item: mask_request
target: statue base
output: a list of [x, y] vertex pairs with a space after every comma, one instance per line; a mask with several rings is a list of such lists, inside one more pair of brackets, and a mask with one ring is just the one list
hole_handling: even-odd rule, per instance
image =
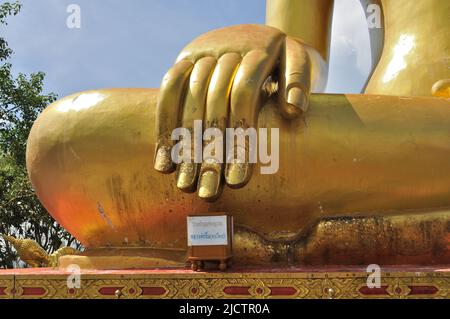
[[357, 299], [390, 298], [450, 298], [450, 265], [436, 267], [406, 267], [396, 268], [382, 267], [381, 284], [378, 288], [368, 288], [367, 283], [368, 274], [363, 267], [338, 267], [278, 268], [260, 269], [252, 268], [244, 269], [234, 268], [227, 272], [195, 272], [185, 269], [119, 270], [82, 270], [79, 288], [69, 288], [67, 282], [72, 273], [60, 270], [45, 268], [0, 270], [0, 298], [19, 299], [35, 298], [40, 299], [76, 299], [80, 298], [103, 299], [128, 298], [132, 299], [145, 298], [183, 299], [187, 298], [254, 299], [272, 298], [293, 299], [307, 299], [328, 298], [333, 299], [352, 298]]
[[113, 248], [103, 248], [91, 249], [76, 255], [67, 255], [59, 257], [58, 262], [58, 268], [61, 270], [66, 270], [72, 265], [76, 265], [82, 269], [109, 270], [134, 269], [151, 269], [161, 267], [169, 267], [184, 268], [186, 264], [186, 251], [182, 250], [170, 249], [140, 248], [142, 247]]
[[[234, 228], [233, 245], [233, 264], [248, 267], [275, 268], [306, 266], [337, 265], [345, 266], [377, 264], [429, 266], [450, 263], [450, 249], [447, 226], [449, 221], [448, 212], [437, 211], [405, 216], [372, 216], [336, 217], [324, 218], [304, 232], [289, 238], [269, 239], [247, 228], [238, 225]], [[127, 247], [114, 247], [92, 248], [76, 255], [65, 255], [58, 258], [59, 269], [63, 270], [74, 264], [83, 269], [110, 270], [133, 269], [147, 269], [167, 267], [184, 267], [188, 258], [188, 249], [175, 249], [125, 246]]]

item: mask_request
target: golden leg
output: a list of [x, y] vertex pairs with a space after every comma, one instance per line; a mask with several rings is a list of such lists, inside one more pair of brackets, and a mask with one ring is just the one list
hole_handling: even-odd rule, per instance
[[332, 264], [347, 265], [368, 265], [374, 263], [382, 265], [408, 264], [421, 265], [450, 264], [450, 211], [436, 211], [397, 216], [382, 216], [372, 217], [368, 216], [336, 217], [324, 218], [303, 232], [290, 238], [276, 240], [265, 238], [247, 229], [238, 227], [235, 237], [234, 246], [234, 261], [239, 264], [252, 264], [267, 265], [271, 264], [288, 265], [328, 265]]

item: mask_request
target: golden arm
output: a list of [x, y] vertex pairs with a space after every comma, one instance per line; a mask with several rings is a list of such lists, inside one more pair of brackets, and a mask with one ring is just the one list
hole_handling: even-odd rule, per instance
[[[267, 0], [266, 13], [266, 24], [278, 28], [289, 36], [299, 39], [311, 49], [308, 52], [311, 58], [312, 66], [312, 92], [324, 92], [328, 71], [328, 66], [330, 51], [331, 34], [333, 15], [334, 0]], [[370, 39], [372, 62], [372, 70], [368, 80], [369, 80], [381, 57], [384, 44], [384, 14], [381, 0], [360, 0], [361, 5], [366, 17], [371, 21], [375, 16], [380, 19], [379, 26], [368, 27]]]
[[311, 73], [311, 86], [312, 92], [323, 92], [325, 88], [328, 74], [328, 66], [333, 12], [334, 0], [267, 0], [266, 5], [266, 24], [280, 30], [289, 36], [296, 39], [305, 44], [310, 57], [312, 66]]

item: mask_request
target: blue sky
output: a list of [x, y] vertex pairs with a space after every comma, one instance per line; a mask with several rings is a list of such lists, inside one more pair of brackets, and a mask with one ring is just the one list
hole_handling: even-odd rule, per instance
[[[21, 0], [23, 8], [19, 15], [8, 20], [8, 26], [2, 29], [2, 33], [15, 53], [12, 60], [14, 73], [22, 72], [27, 74], [37, 71], [44, 71], [46, 75], [46, 91], [56, 92], [60, 97], [83, 90], [110, 87], [158, 87], [164, 74], [172, 64], [181, 49], [194, 38], [203, 33], [216, 28], [243, 23], [265, 23], [265, 0], [226, 0], [222, 1], [200, 0], [40, 0]], [[359, 93], [370, 70], [369, 39], [362, 8], [357, 0], [336, 0], [331, 52], [330, 73], [327, 92], [336, 92]], [[66, 11], [69, 4], [78, 4], [81, 9], [81, 29], [69, 29], [65, 23], [69, 15]]]

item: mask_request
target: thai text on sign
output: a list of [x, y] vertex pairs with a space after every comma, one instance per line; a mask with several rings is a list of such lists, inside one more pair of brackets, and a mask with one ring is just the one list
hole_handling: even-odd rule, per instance
[[187, 218], [188, 246], [199, 246], [222, 245], [228, 245], [227, 222], [227, 216], [192, 216]]

